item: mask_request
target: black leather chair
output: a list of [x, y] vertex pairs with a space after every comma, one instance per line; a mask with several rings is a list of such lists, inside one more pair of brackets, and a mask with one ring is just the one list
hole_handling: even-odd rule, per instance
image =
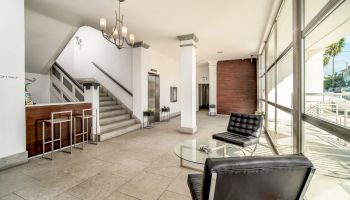
[[227, 132], [220, 133], [212, 135], [213, 139], [214, 139], [244, 147], [255, 145], [255, 147], [250, 151], [252, 156], [257, 147], [261, 134], [263, 119], [262, 115], [245, 114], [239, 113], [231, 113], [228, 125]]
[[303, 199], [304, 196], [315, 170], [313, 165], [305, 156], [301, 155], [276, 156], [270, 157], [242, 157], [220, 158], [208, 158], [206, 161], [203, 174], [188, 174], [188, 184], [191, 194], [193, 200], [270, 200], [281, 199], [286, 200]]

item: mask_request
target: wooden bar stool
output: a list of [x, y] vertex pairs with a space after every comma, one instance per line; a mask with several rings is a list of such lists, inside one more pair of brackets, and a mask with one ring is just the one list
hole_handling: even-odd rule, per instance
[[[69, 125], [70, 147], [69, 145], [70, 150], [69, 152], [65, 151], [62, 152], [71, 153], [72, 153], [72, 111], [64, 111], [60, 112], [52, 112], [51, 115], [51, 119], [44, 120], [42, 123], [42, 142], [43, 148], [42, 152], [43, 152], [42, 156], [43, 158], [53, 160], [53, 153], [55, 149], [55, 142], [59, 142], [59, 151], [62, 151], [62, 128], [62, 123], [69, 123]], [[46, 136], [45, 127], [46, 123], [49, 123], [51, 127], [51, 140], [47, 141], [45, 141]], [[50, 157], [46, 157], [45, 147], [47, 144], [51, 144], [51, 155]], [[59, 138], [55, 138], [55, 124], [59, 124]]]
[[[97, 109], [95, 108], [93, 109], [83, 109], [81, 115], [78, 115], [74, 116], [74, 148], [80, 149], [83, 150], [84, 148], [84, 142], [89, 143], [89, 124], [89, 119], [91, 119], [93, 124], [93, 121], [94, 117], [96, 122], [95, 126], [96, 132], [97, 133], [97, 119], [96, 117], [97, 113]], [[83, 130], [79, 133], [77, 133], [76, 121], [77, 119], [81, 119], [82, 123], [82, 127], [81, 130]], [[81, 145], [83, 146], [79, 147], [75, 146], [77, 145], [76, 139], [80, 136], [82, 137]], [[95, 144], [97, 144], [97, 134], [96, 135], [95, 140], [91, 134], [90, 137], [92, 141], [90, 143]], [[90, 133], [93, 133], [92, 128], [90, 128]], [[86, 129], [85, 126], [85, 120], [86, 122]], [[89, 111], [92, 114], [88, 114]], [[95, 115], [94, 113], [95, 111]]]

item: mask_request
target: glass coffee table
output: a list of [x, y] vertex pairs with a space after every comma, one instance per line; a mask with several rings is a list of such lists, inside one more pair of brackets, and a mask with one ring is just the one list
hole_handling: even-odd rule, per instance
[[[242, 147], [235, 145], [211, 139], [190, 139], [192, 140], [187, 140], [180, 143], [176, 145], [174, 151], [176, 155], [180, 158], [180, 167], [190, 168], [182, 164], [184, 160], [192, 163], [199, 164], [204, 164], [207, 158], [233, 157], [244, 156], [244, 151]], [[207, 149], [210, 151], [206, 153], [203, 149]]]

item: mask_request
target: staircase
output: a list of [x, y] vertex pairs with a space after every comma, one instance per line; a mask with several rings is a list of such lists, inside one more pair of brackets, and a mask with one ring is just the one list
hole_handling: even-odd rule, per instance
[[134, 131], [141, 128], [141, 124], [135, 119], [131, 117], [131, 112], [126, 108], [113, 96], [105, 89], [101, 87], [100, 90], [99, 99], [100, 105], [99, 109], [100, 113], [100, 130], [99, 141], [103, 141], [123, 134]]

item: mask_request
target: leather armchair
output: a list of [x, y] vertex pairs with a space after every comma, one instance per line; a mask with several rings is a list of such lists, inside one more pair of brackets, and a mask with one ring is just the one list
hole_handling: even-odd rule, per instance
[[188, 184], [191, 194], [193, 200], [256, 200], [293, 199], [303, 199], [304, 196], [315, 170], [314, 165], [304, 156], [300, 154], [296, 155], [263, 157], [242, 157], [220, 158], [208, 158], [206, 161], [203, 174], [188, 174]]
[[255, 145], [254, 149], [250, 152], [252, 156], [258, 145], [261, 134], [263, 119], [262, 115], [245, 114], [239, 113], [231, 113], [227, 129], [227, 132], [220, 133], [212, 135], [213, 139], [214, 139], [244, 147]]

